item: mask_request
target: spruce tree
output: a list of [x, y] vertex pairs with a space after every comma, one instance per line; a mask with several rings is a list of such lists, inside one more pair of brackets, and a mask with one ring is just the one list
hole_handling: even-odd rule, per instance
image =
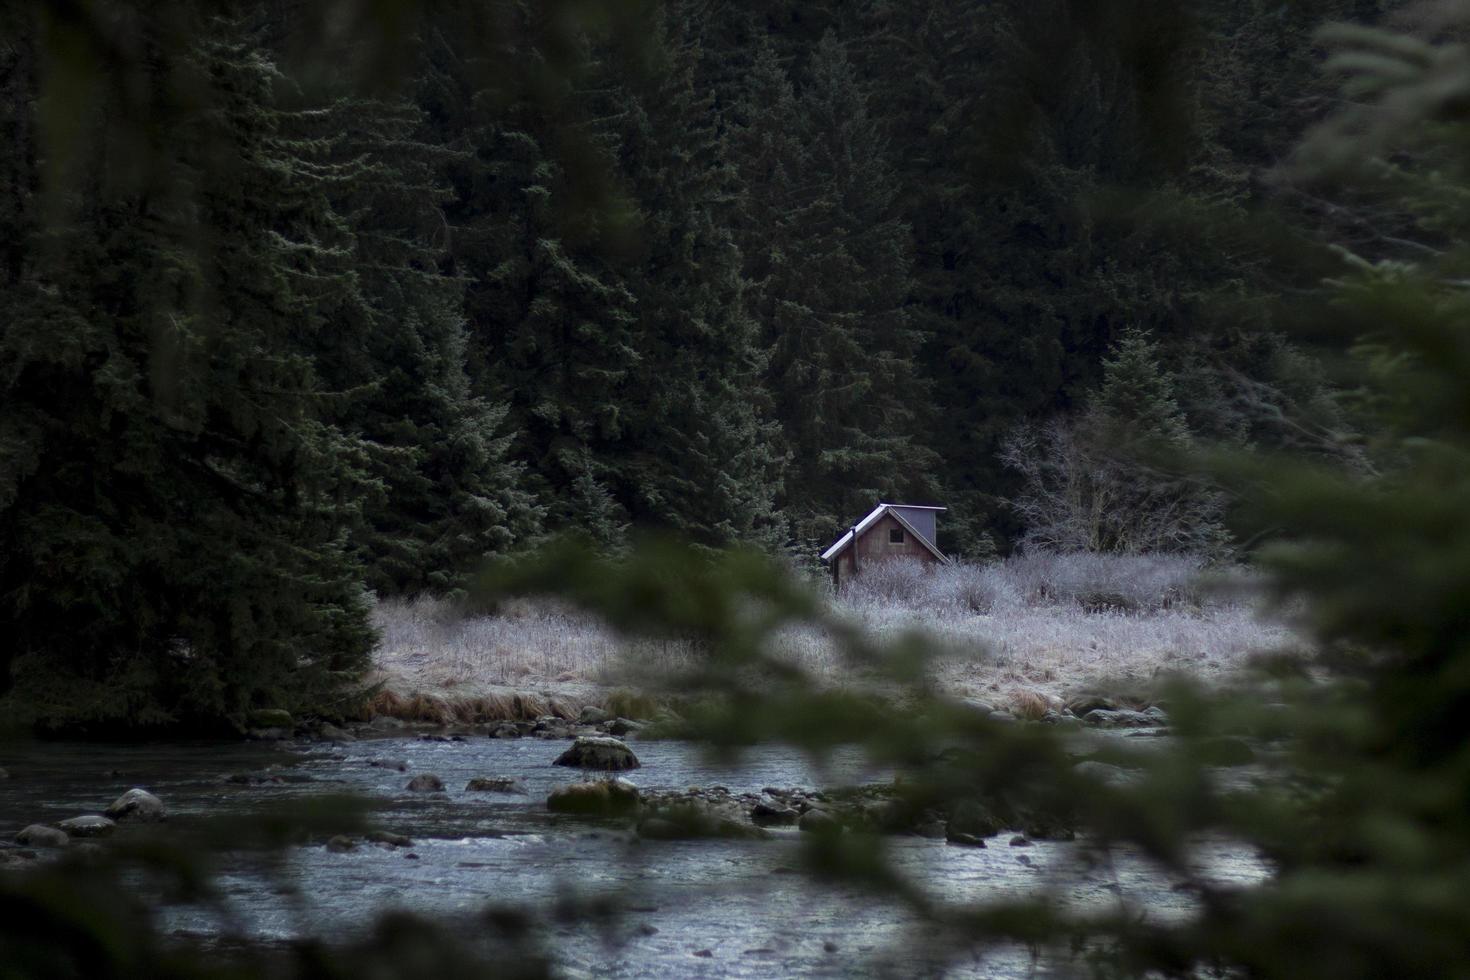
[[661, 18], [636, 70], [624, 70], [620, 156], [626, 187], [639, 208], [637, 259], [628, 273], [635, 300], [640, 361], [624, 395], [630, 409], [627, 461], [619, 473], [630, 514], [639, 523], [667, 526], [705, 545], [775, 543], [780, 538], [772, 503], [780, 485], [780, 430], [770, 421], [761, 379], [767, 358], [742, 278], [740, 253], [725, 222], [736, 189], [734, 171], [722, 157], [711, 94], [695, 87], [704, 54], [697, 37], [698, 11], [675, 3]]
[[883, 155], [883, 142], [841, 43], [828, 34], [813, 56], [805, 89], [796, 100], [772, 51], [763, 53], [730, 129], [747, 196], [768, 202], [742, 230], [749, 271], [758, 292], [757, 305], [774, 346], [769, 381], [792, 457], [784, 502], [802, 536], [828, 537], [878, 499], [928, 497], [934, 456], [923, 444], [917, 412], [927, 396], [912, 362], [921, 339], [906, 311], [910, 263], [909, 233], [894, 211], [895, 183]]
[[[1, 425], [6, 451], [0, 488], [0, 602], [9, 627], [3, 651], [14, 704], [42, 723], [64, 726], [205, 722], [258, 705], [315, 707], [363, 668], [372, 637], [346, 537], [361, 490], [360, 447], [330, 423], [330, 405], [312, 357], [328, 306], [354, 286], [332, 259], [330, 209], [283, 128], [274, 97], [281, 76], [242, 22], [196, 17], [185, 48], [170, 47], [180, 23], [139, 20], [134, 40], [153, 55], [143, 73], [158, 124], [171, 140], [155, 147], [142, 175], [109, 165], [127, 156], [133, 134], [113, 122], [111, 88], [77, 126], [64, 219], [40, 222], [35, 195], [21, 202], [22, 259], [8, 268], [0, 337]], [[37, 187], [38, 152], [7, 156], [6, 187]]]
[[[454, 196], [445, 209], [453, 233], [449, 271], [466, 282], [465, 316], [470, 338], [470, 375], [476, 394], [507, 403], [511, 458], [526, 468], [526, 486], [545, 506], [549, 529], [579, 528], [585, 501], [613, 499], [613, 510], [597, 519], [605, 530], [626, 525], [616, 460], [629, 435], [624, 396], [639, 359], [633, 298], [614, 262], [626, 240], [628, 206], [611, 188], [615, 148], [608, 125], [592, 118], [586, 81], [591, 55], [586, 37], [563, 38], [534, 11], [506, 2], [489, 14], [471, 10], [441, 21], [433, 47], [435, 140], [465, 153], [450, 169]], [[565, 42], [573, 48], [567, 63], [555, 71], [547, 63]], [[473, 29], [481, 15], [495, 21], [496, 33], [488, 39]]]
[[303, 113], [303, 126], [323, 149], [321, 164], [348, 237], [346, 257], [360, 290], [335, 312], [346, 330], [361, 335], [358, 344], [329, 343], [320, 358], [332, 365], [327, 379], [339, 390], [354, 392], [341, 422], [363, 440], [373, 487], [353, 538], [368, 568], [368, 584], [380, 593], [453, 590], [492, 552], [510, 547], [536, 530], [541, 515], [522, 486], [523, 470], [506, 459], [510, 435], [503, 431], [506, 410], [472, 394], [466, 370], [468, 340], [463, 315], [464, 283], [439, 270], [450, 239], [440, 209], [449, 198], [444, 172], [458, 154], [426, 141], [424, 114], [403, 96], [390, 92], [376, 98], [339, 90], [330, 112]]

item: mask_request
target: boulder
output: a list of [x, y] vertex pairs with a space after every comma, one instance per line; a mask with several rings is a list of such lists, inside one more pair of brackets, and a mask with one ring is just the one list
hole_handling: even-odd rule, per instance
[[398, 731], [403, 729], [407, 726], [402, 720], [386, 715], [377, 715], [369, 722], [369, 726], [372, 730], [381, 732], [390, 731]]
[[445, 789], [443, 782], [436, 774], [426, 773], [415, 776], [408, 782], [406, 789], [413, 792], [441, 792]]
[[606, 723], [605, 729], [608, 734], [620, 737], [636, 733], [645, 727], [642, 723], [630, 720], [626, 718], [618, 717]]
[[69, 833], [59, 829], [37, 824], [32, 824], [19, 831], [15, 838], [17, 844], [30, 847], [53, 848], [66, 847], [70, 841]]
[[493, 792], [526, 795], [527, 791], [524, 785], [512, 778], [500, 777], [476, 777], [469, 780], [465, 787], [465, 792]]
[[762, 826], [792, 825], [797, 823], [801, 814], [795, 809], [774, 801], [760, 800], [750, 810], [750, 818], [753, 823]]
[[1083, 715], [1083, 722], [1090, 726], [1104, 728], [1150, 727], [1156, 727], [1164, 723], [1157, 716], [1138, 711], [1095, 709]]
[[764, 832], [747, 824], [743, 821], [729, 818], [710, 806], [697, 802], [692, 802], [663, 809], [639, 822], [638, 834], [643, 839], [674, 840], [709, 838], [745, 838], [766, 836]]
[[399, 772], [406, 772], [408, 767], [406, 760], [396, 759], [382, 759], [380, 760], [372, 760], [368, 763], [370, 767], [381, 768], [387, 769]]
[[1029, 847], [1033, 846], [1031, 841], [1022, 835], [1016, 835], [1011, 838], [1009, 842], [1009, 846], [1014, 847]]
[[1071, 713], [1080, 718], [1095, 710], [1116, 710], [1120, 707], [1115, 700], [1106, 696], [1095, 693], [1087, 693], [1072, 697], [1066, 701], [1065, 706]]
[[283, 727], [273, 727], [271, 728], [251, 728], [245, 733], [248, 739], [256, 741], [285, 741], [292, 737], [292, 729]]
[[283, 729], [290, 730], [294, 729], [295, 723], [291, 714], [283, 709], [273, 708], [263, 708], [249, 711], [246, 715], [246, 725], [252, 729]]
[[952, 840], [954, 834], [983, 838], [994, 836], [1000, 833], [1003, 828], [1003, 821], [990, 809], [977, 801], [964, 800], [957, 803], [951, 808], [946, 828], [947, 834]]
[[522, 731], [514, 722], [508, 721], [502, 721], [495, 725], [488, 733], [489, 738], [502, 739], [509, 739], [520, 738], [522, 735]]
[[71, 838], [93, 838], [109, 836], [115, 829], [116, 825], [114, 821], [106, 817], [95, 815], [84, 815], [64, 820], [57, 824], [58, 829], [65, 831]]
[[640, 799], [639, 789], [628, 780], [618, 779], [566, 785], [553, 790], [547, 799], [547, 807], [549, 811], [590, 816], [615, 816], [628, 813], [637, 809]]
[[803, 813], [798, 823], [799, 829], [804, 832], [815, 833], [840, 833], [843, 827], [837, 816], [825, 809], [814, 807]]
[[318, 732], [318, 737], [324, 741], [340, 743], [357, 741], [355, 736], [330, 723], [323, 723]]
[[982, 838], [967, 834], [950, 831], [945, 838], [949, 843], [969, 847], [984, 848], [987, 846], [985, 840]]
[[356, 842], [347, 836], [339, 835], [333, 837], [326, 842], [326, 850], [333, 853], [343, 853], [354, 851], [357, 846]]
[[612, 720], [613, 716], [603, 709], [594, 705], [587, 705], [582, 708], [577, 720], [580, 725], [598, 725]]
[[132, 788], [117, 799], [106, 809], [105, 816], [116, 822], [159, 822], [165, 820], [167, 816], [166, 809], [162, 801], [156, 796], [142, 788]]
[[1125, 788], [1137, 782], [1139, 777], [1135, 774], [1114, 765], [1095, 761], [1086, 761], [1075, 764], [1072, 768], [1073, 773], [1081, 777], [1098, 782], [1113, 788]]
[[639, 768], [641, 764], [630, 748], [619, 739], [602, 736], [579, 736], [573, 744], [555, 760], [554, 765], [611, 771], [618, 771]]
[[397, 848], [413, 846], [413, 841], [407, 836], [386, 831], [376, 830], [365, 834], [368, 842], [386, 845]]

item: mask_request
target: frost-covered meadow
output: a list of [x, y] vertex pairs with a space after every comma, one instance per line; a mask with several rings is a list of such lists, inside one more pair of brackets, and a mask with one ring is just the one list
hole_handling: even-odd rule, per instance
[[[1029, 712], [1057, 703], [1069, 694], [1101, 685], [1123, 690], [1141, 688], [1174, 671], [1208, 682], [1226, 681], [1241, 670], [1254, 654], [1293, 648], [1298, 639], [1288, 621], [1265, 612], [1247, 575], [1238, 569], [1210, 570], [1189, 556], [1033, 555], [982, 565], [958, 565], [930, 570], [898, 563], [869, 571], [855, 586], [830, 600], [836, 614], [880, 639], [916, 629], [930, 637], [944, 654], [932, 666], [934, 680], [947, 692]], [[496, 615], [462, 615], [453, 604], [423, 599], [379, 603], [373, 616], [383, 639], [377, 653], [378, 678], [392, 697], [442, 705], [500, 699], [510, 690], [588, 701], [611, 688], [628, 686], [637, 673], [682, 664], [691, 652], [678, 642], [628, 642], [594, 619], [553, 601], [519, 601]], [[776, 641], [782, 654], [827, 683], [845, 683], [831, 638], [815, 627], [786, 630]]]

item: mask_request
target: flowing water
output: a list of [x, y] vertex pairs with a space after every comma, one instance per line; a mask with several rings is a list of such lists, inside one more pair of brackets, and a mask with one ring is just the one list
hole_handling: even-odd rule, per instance
[[[165, 931], [196, 936], [229, 934], [273, 942], [311, 935], [339, 941], [364, 933], [385, 910], [406, 909], [441, 921], [466, 923], [489, 903], [544, 910], [563, 897], [615, 893], [623, 915], [609, 925], [558, 924], [546, 941], [562, 974], [588, 977], [852, 975], [887, 968], [905, 976], [928, 971], [934, 936], [897, 909], [849, 889], [813, 884], [798, 875], [800, 832], [778, 829], [766, 840], [640, 841], [623, 827], [548, 814], [544, 802], [551, 788], [583, 778], [581, 773], [550, 765], [567, 743], [536, 739], [441, 742], [396, 736], [335, 745], [220, 743], [119, 745], [43, 742], [0, 743], [0, 763], [13, 777], [0, 783], [0, 839], [10, 840], [20, 827], [102, 810], [125, 789], [141, 785], [165, 799], [173, 828], [214, 816], [239, 816], [283, 803], [348, 792], [366, 803], [371, 825], [412, 837], [407, 850], [365, 845], [345, 854], [329, 851], [320, 839], [289, 848], [282, 860], [268, 864], [252, 853], [224, 853], [216, 862], [225, 909], [169, 906], [159, 912]], [[1190, 915], [1190, 898], [1134, 854], [1115, 852], [1106, 865], [1088, 861], [1078, 844], [1042, 842], [1011, 848], [1004, 834], [980, 850], [917, 837], [890, 838], [896, 864], [947, 900], [975, 902], [1052, 890], [1071, 906], [1109, 909], [1128, 901], [1158, 917]], [[687, 742], [632, 742], [644, 768], [625, 774], [645, 791], [723, 786], [734, 792], [758, 792], [765, 787], [818, 787], [882, 780], [887, 774], [864, 769], [856, 757], [838, 758], [821, 767], [789, 748], [763, 747], [734, 764], [711, 759]], [[945, 975], [1024, 978], [1053, 972], [1022, 949], [1008, 948], [950, 962]], [[1223, 842], [1204, 842], [1198, 853], [1213, 879], [1251, 884], [1265, 875], [1261, 862]], [[524, 795], [464, 792], [468, 779], [481, 776], [515, 778], [527, 789]], [[445, 794], [411, 793], [404, 788], [412, 775], [429, 771], [443, 778]], [[405, 761], [406, 773], [373, 763]]]

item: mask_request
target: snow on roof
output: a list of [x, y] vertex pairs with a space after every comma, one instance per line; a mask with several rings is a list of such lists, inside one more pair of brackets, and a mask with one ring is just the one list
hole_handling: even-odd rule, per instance
[[821, 555], [821, 560], [827, 561], [843, 551], [856, 537], [860, 536], [886, 513], [889, 513], [933, 554], [941, 561], [948, 562], [948, 560], [932, 541], [913, 527], [911, 523], [905, 519], [900, 509], [941, 511], [946, 511], [945, 507], [921, 505], [893, 504], [881, 502], [853, 528], [846, 532]]

